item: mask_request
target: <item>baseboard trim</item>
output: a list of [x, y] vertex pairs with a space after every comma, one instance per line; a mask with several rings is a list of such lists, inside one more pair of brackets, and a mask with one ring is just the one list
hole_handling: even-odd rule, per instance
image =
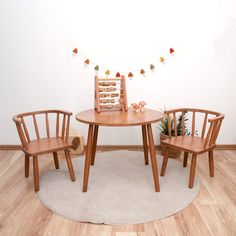
[[236, 144], [217, 144], [216, 146], [216, 150], [236, 150]]
[[0, 150], [21, 150], [22, 146], [20, 145], [0, 145]]
[[[98, 145], [98, 148], [111, 149], [139, 149], [144, 147], [141, 145]], [[215, 150], [236, 150], [236, 144], [217, 144]], [[155, 145], [155, 148], [158, 150], [160, 150], [160, 145]]]
[[[110, 149], [118, 149], [116, 150], [123, 149], [140, 149], [144, 147], [141, 145], [98, 145], [97, 148], [100, 149], [105, 149], [103, 150]], [[215, 149], [218, 150], [236, 150], [236, 144], [217, 144]], [[20, 145], [0, 145], [0, 150], [21, 150], [22, 146]], [[160, 145], [155, 145], [155, 148], [158, 150], [160, 150]]]

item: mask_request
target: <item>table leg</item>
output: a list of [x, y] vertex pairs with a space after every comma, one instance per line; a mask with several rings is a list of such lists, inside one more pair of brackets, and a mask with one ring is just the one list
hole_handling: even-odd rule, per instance
[[86, 155], [84, 168], [84, 172], [83, 187], [83, 192], [87, 192], [88, 183], [89, 175], [90, 165], [91, 161], [92, 149], [92, 143], [93, 129], [93, 125], [90, 124], [89, 127], [87, 141]]
[[156, 155], [154, 143], [153, 138], [153, 136], [151, 124], [148, 124], [147, 126], [149, 142], [149, 145], [151, 157], [152, 168], [154, 181], [155, 187], [155, 191], [158, 192], [160, 191], [159, 180], [158, 175], [158, 171], [156, 159]]
[[147, 137], [147, 133], [146, 126], [144, 125], [142, 125], [142, 135], [143, 141], [144, 155], [145, 165], [148, 165], [149, 164], [148, 155], [148, 150]]
[[93, 140], [92, 143], [93, 141], [92, 146], [92, 152], [91, 161], [91, 165], [94, 165], [95, 157], [97, 142], [98, 132], [99, 126], [97, 125], [95, 125], [94, 128]]

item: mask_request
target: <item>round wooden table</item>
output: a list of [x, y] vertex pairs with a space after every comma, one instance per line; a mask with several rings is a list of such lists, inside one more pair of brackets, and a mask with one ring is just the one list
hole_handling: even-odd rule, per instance
[[88, 183], [89, 175], [90, 165], [94, 165], [96, 149], [98, 133], [99, 126], [110, 126], [114, 127], [123, 126], [141, 126], [142, 130], [143, 145], [144, 151], [144, 160], [146, 165], [148, 165], [148, 146], [147, 137], [148, 135], [149, 146], [151, 158], [152, 167], [155, 189], [156, 193], [160, 191], [159, 183], [158, 172], [155, 149], [154, 145], [152, 129], [151, 124], [154, 123], [159, 122], [163, 117], [162, 113], [151, 109], [147, 109], [143, 112], [133, 112], [129, 107], [128, 112], [118, 111], [106, 111], [98, 113], [95, 109], [86, 110], [81, 112], [76, 115], [76, 120], [89, 125], [85, 163], [84, 170], [83, 188], [83, 192], [87, 192]]

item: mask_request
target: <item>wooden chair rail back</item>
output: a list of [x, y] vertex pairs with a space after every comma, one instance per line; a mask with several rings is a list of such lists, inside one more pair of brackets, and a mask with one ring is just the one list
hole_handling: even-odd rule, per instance
[[[71, 112], [68, 112], [60, 110], [44, 110], [42, 111], [37, 111], [33, 112], [23, 113], [16, 115], [13, 117], [13, 121], [15, 122], [20, 139], [23, 147], [25, 147], [27, 143], [31, 141], [31, 139], [27, 126], [25, 119], [27, 117], [32, 117], [36, 138], [39, 139], [41, 138], [39, 131], [37, 119], [38, 114], [39, 115], [43, 115], [45, 118], [45, 122], [46, 134], [47, 138], [50, 138], [52, 134], [52, 127], [50, 127], [49, 116], [49, 114], [55, 114], [56, 116], [56, 137], [66, 141], [68, 141], [69, 134], [70, 118], [72, 114]], [[61, 129], [60, 126], [60, 117], [62, 116]]]
[[[181, 125], [182, 131], [184, 130], [185, 131], [185, 125], [184, 116], [186, 112], [191, 113], [192, 117], [191, 132], [191, 136], [195, 136], [196, 113], [203, 113], [204, 118], [202, 126], [201, 134], [201, 138], [204, 138], [206, 133], [206, 136], [204, 144], [204, 148], [215, 145], [215, 143], [217, 139], [224, 116], [222, 113], [220, 113], [208, 110], [189, 108], [180, 108], [178, 109], [174, 109], [165, 111], [166, 116], [167, 114], [168, 124], [168, 128], [169, 138], [171, 138], [171, 129], [172, 124], [171, 120], [173, 119], [174, 136], [177, 137], [178, 133], [177, 132], [177, 115], [180, 114], [182, 115], [182, 120]], [[206, 129], [207, 125], [207, 121], [208, 122], [210, 126], [209, 126], [208, 130]], [[182, 136], [184, 136], [185, 132], [182, 132]], [[210, 115], [215, 117], [209, 118]]]

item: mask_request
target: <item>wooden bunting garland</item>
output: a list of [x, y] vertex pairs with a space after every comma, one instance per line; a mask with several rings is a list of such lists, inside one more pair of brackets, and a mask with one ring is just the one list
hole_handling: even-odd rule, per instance
[[[84, 57], [86, 56], [81, 53], [81, 51], [80, 53], [76, 47], [72, 50], [73, 54], [77, 54], [79, 53], [85, 58], [84, 63], [85, 65], [94, 64], [95, 64], [94, 71], [95, 69], [96, 75], [100, 69], [99, 65], [97, 65], [89, 60], [90, 59]], [[116, 78], [121, 77], [121, 74], [126, 74], [131, 80], [134, 76], [135, 75], [131, 72], [125, 72], [119, 73], [121, 72], [116, 72]], [[110, 70], [106, 69], [104, 69], [104, 67], [101, 68], [105, 70], [105, 75], [108, 76], [112, 73], [111, 72]], [[143, 68], [139, 70], [139, 73], [145, 77], [146, 72]], [[155, 65], [151, 64], [150, 63], [149, 68], [150, 70], [154, 72], [155, 72]], [[165, 64], [166, 59], [162, 56], [161, 55], [160, 59], [159, 59], [161, 63]], [[169, 54], [174, 55], [175, 50], [172, 48], [169, 49]], [[115, 72], [113, 71], [112, 71], [113, 74]]]

